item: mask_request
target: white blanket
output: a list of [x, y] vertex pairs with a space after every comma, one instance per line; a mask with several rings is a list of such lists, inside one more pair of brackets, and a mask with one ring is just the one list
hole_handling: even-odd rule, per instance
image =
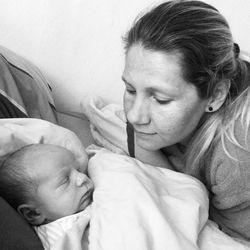
[[173, 171], [144, 164], [139, 161], [129, 157], [112, 153], [106, 150], [102, 150], [94, 157], [90, 160], [89, 171], [90, 176], [95, 184], [95, 188], [92, 206], [91, 204], [92, 216], [90, 221], [89, 242], [89, 250], [164, 250], [168, 249], [175, 250], [190, 250], [194, 249], [211, 250], [233, 250], [248, 249], [246, 246], [229, 237], [218, 229], [215, 223], [208, 220], [208, 199], [207, 192], [203, 184], [190, 176]]
[[173, 250], [194, 249], [199, 249], [197, 243], [198, 237], [208, 218], [208, 200], [206, 191], [203, 185], [192, 177], [169, 170], [146, 165], [130, 157], [112, 153], [106, 150], [101, 150], [90, 160], [89, 171], [90, 176], [95, 185], [92, 208], [92, 217], [90, 222], [89, 241], [89, 250], [123, 250], [127, 249], [144, 250], [148, 249], [153, 250], [162, 250], [169, 249]]

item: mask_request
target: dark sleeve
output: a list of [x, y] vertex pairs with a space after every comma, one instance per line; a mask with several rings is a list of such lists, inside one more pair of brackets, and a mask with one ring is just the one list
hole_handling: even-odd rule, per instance
[[[48, 87], [48, 83], [43, 79], [29, 73], [16, 65], [12, 63], [1, 54], [1, 45], [0, 48], [0, 105], [0, 118], [24, 118], [28, 117], [41, 119], [49, 121], [53, 123], [57, 123], [55, 108], [52, 98], [52, 94]], [[30, 69], [32, 68], [30, 63]]]
[[27, 222], [23, 220], [11, 206], [9, 206], [7, 202], [0, 197], [0, 235], [0, 249], [5, 250], [42, 250], [44, 249], [38, 237], [31, 227], [27, 223]]
[[135, 157], [135, 150], [134, 135], [134, 131], [132, 125], [127, 121], [126, 125], [127, 139], [128, 150], [129, 154], [131, 157]]
[[3, 118], [27, 118], [27, 115], [24, 113], [14, 105], [13, 104], [7, 97], [0, 93], [0, 119]]

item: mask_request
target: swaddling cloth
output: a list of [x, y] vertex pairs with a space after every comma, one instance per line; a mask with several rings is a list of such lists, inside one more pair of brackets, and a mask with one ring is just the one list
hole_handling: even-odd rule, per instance
[[47, 224], [39, 226], [34, 228], [40, 239], [45, 249], [46, 250], [88, 250], [88, 225], [90, 220], [91, 210], [89, 205], [84, 211], [68, 216], [62, 218]]

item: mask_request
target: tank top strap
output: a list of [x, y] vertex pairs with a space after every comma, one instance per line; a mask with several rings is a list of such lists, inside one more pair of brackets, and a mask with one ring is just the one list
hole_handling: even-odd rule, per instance
[[134, 158], [135, 156], [135, 149], [134, 134], [134, 130], [131, 124], [127, 121], [126, 124], [127, 140], [128, 151], [130, 156]]

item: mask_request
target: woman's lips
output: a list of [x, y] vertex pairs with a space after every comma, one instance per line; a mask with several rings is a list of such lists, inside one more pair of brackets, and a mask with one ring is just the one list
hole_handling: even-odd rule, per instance
[[155, 133], [152, 132], [149, 132], [139, 131], [135, 129], [135, 131], [134, 129], [135, 133], [145, 135], [154, 135], [157, 133], [153, 132]]

